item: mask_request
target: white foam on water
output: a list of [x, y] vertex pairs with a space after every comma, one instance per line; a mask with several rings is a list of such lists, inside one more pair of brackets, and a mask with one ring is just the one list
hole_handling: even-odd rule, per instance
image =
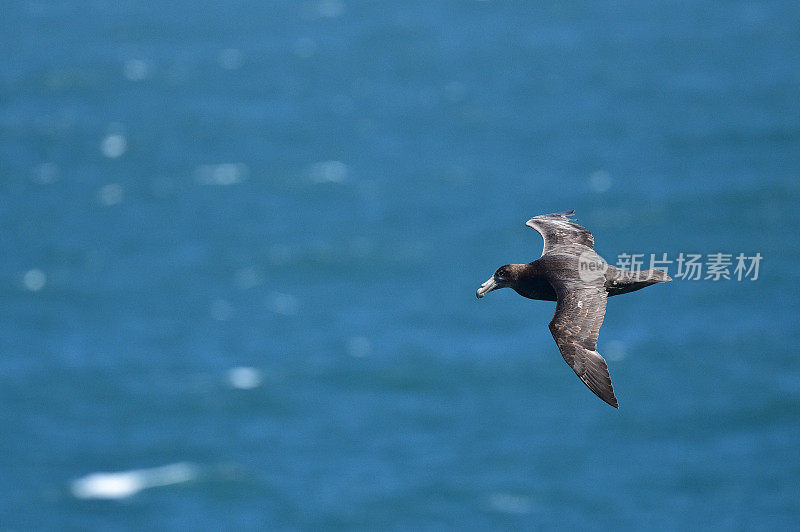
[[507, 493], [492, 493], [489, 498], [489, 505], [495, 510], [503, 513], [512, 514], [527, 514], [531, 512], [533, 508], [531, 501], [528, 497], [509, 494]]
[[348, 341], [347, 350], [349, 355], [358, 358], [362, 358], [368, 356], [371, 352], [372, 348], [370, 340], [363, 336], [353, 336]]
[[589, 183], [591, 188], [596, 192], [600, 193], [609, 190], [612, 184], [612, 179], [609, 173], [603, 170], [599, 170], [592, 173], [589, 178]]
[[241, 67], [244, 62], [244, 55], [240, 50], [233, 48], [228, 48], [220, 52], [218, 56], [218, 62], [221, 67], [227, 70], [235, 70]]
[[139, 59], [130, 59], [124, 62], [123, 73], [128, 80], [135, 81], [141, 81], [149, 77], [152, 69], [149, 62]]
[[33, 180], [41, 184], [49, 184], [58, 180], [59, 176], [59, 168], [55, 163], [48, 162], [39, 164], [34, 170], [33, 175]]
[[98, 192], [98, 199], [101, 204], [108, 206], [114, 205], [120, 203], [123, 199], [124, 191], [121, 185], [114, 183], [102, 186]]
[[247, 179], [249, 172], [248, 166], [242, 163], [221, 163], [223, 164], [203, 165], [196, 168], [195, 177], [199, 184], [208, 185], [227, 186], [239, 183]]
[[36, 269], [30, 269], [23, 276], [23, 283], [26, 289], [35, 292], [41, 290], [45, 286], [47, 279], [46, 274], [42, 270]]
[[349, 176], [349, 167], [340, 161], [332, 160], [315, 163], [309, 169], [309, 176], [312, 181], [318, 183], [323, 183], [327, 182], [334, 183], [340, 183], [346, 181]]
[[445, 87], [445, 94], [448, 100], [452, 102], [458, 102], [463, 100], [465, 96], [466, 90], [465, 86], [461, 82], [457, 81], [450, 81]]
[[242, 289], [249, 289], [257, 286], [263, 284], [264, 280], [262, 273], [257, 269], [253, 267], [245, 267], [247, 268], [242, 268], [236, 271], [234, 275], [234, 281], [237, 286]]
[[297, 297], [290, 294], [280, 293], [273, 293], [268, 296], [267, 303], [270, 310], [276, 314], [289, 315], [296, 315], [299, 309], [299, 301]]
[[623, 360], [627, 355], [627, 345], [623, 342], [619, 340], [611, 340], [602, 346], [601, 353], [607, 360], [614, 361]]
[[111, 158], [117, 158], [123, 155], [127, 149], [127, 140], [125, 136], [118, 133], [114, 133], [106, 136], [101, 143], [101, 150], [104, 156]]
[[344, 4], [339, 0], [322, 0], [317, 3], [316, 10], [318, 16], [328, 18], [335, 18], [341, 16], [345, 10]]
[[259, 387], [263, 381], [262, 373], [257, 369], [252, 367], [236, 367], [229, 370], [227, 374], [228, 383], [233, 387], [239, 389], [253, 389]]
[[218, 321], [226, 321], [231, 319], [234, 311], [233, 305], [225, 299], [217, 299], [212, 303], [210, 311], [212, 318]]
[[147, 488], [171, 485], [190, 481], [196, 478], [198, 474], [198, 468], [192, 463], [182, 462], [154, 468], [117, 472], [98, 472], [73, 480], [70, 486], [70, 491], [74, 497], [82, 499], [123, 499], [134, 495]]

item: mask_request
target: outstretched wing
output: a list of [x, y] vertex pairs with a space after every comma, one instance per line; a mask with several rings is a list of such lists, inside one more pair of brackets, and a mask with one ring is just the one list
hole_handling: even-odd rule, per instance
[[604, 401], [617, 409], [618, 402], [615, 396], [607, 364], [601, 355], [596, 350], [598, 334], [603, 321], [606, 308], [606, 293], [601, 284], [592, 286], [576, 287], [556, 286], [557, 304], [555, 313], [549, 325], [550, 330], [563, 357], [588, 388]]
[[574, 210], [563, 212], [536, 216], [526, 222], [526, 225], [536, 230], [543, 236], [544, 244], [542, 256], [558, 246], [574, 244], [578, 244], [586, 246], [593, 249], [594, 239], [591, 233], [585, 228], [572, 221], [569, 217], [573, 215]]

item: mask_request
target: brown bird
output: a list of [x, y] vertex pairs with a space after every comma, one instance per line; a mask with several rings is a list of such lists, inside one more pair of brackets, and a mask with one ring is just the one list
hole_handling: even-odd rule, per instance
[[588, 388], [604, 401], [614, 407], [618, 407], [606, 361], [596, 350], [598, 335], [605, 315], [607, 298], [637, 290], [653, 284], [672, 280], [667, 274], [657, 269], [634, 271], [622, 270], [606, 263], [594, 250], [594, 238], [590, 232], [570, 219], [574, 211], [535, 216], [525, 224], [540, 233], [544, 241], [542, 256], [529, 264], [508, 264], [497, 269], [493, 276], [481, 285], [476, 294], [479, 299], [495, 289], [510, 287], [526, 298], [557, 302], [554, 315], [549, 324], [549, 328], [563, 357]]

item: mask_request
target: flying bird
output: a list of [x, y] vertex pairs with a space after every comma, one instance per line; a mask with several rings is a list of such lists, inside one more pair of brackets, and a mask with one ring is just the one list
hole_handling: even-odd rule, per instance
[[549, 328], [564, 359], [588, 388], [609, 405], [619, 408], [606, 361], [596, 350], [599, 331], [604, 319], [607, 298], [641, 289], [650, 285], [672, 280], [667, 274], [657, 269], [631, 271], [620, 269], [606, 263], [594, 250], [594, 238], [590, 232], [570, 218], [575, 211], [535, 216], [526, 222], [526, 226], [533, 228], [542, 235], [544, 243], [542, 257], [528, 264], [507, 264], [497, 269], [491, 278], [482, 284], [475, 294], [479, 298], [496, 289], [510, 287], [524, 297], [537, 300], [556, 301], [556, 309]]

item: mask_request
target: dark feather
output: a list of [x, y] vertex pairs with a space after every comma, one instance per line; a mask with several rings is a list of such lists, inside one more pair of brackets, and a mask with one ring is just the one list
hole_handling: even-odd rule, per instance
[[604, 318], [607, 296], [602, 286], [586, 286], [581, 288], [561, 286], [556, 286], [557, 302], [556, 311], [549, 325], [550, 330], [564, 359], [589, 389], [607, 403], [616, 408], [619, 406], [615, 396], [607, 364], [603, 358], [596, 350], [598, 335]]
[[544, 245], [542, 255], [547, 253], [560, 246], [576, 244], [585, 246], [592, 249], [594, 244], [594, 239], [590, 231], [571, 220], [569, 217], [573, 215], [575, 211], [565, 211], [565, 212], [541, 215], [532, 218], [525, 224], [538, 231], [542, 236], [544, 241]]

